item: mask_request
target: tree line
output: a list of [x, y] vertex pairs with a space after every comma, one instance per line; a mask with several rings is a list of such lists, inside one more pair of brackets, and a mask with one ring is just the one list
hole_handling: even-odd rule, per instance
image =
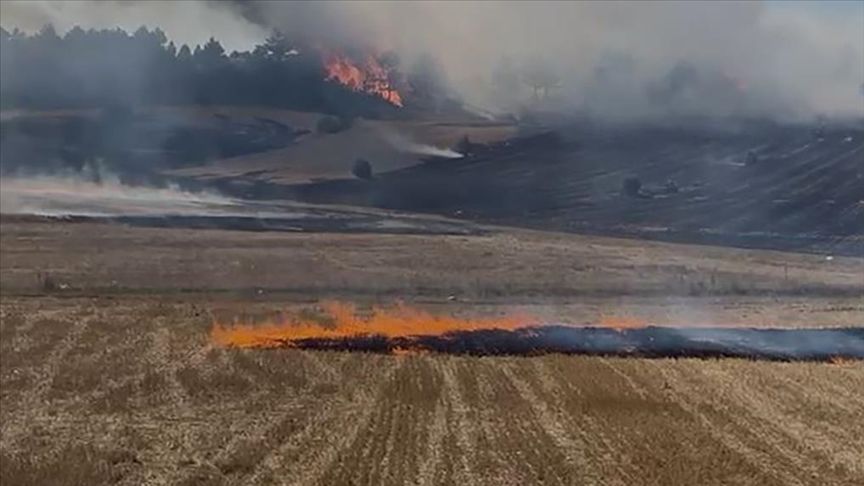
[[[77, 26], [61, 36], [48, 24], [37, 33], [28, 35], [16, 29], [12, 33], [0, 27], [0, 109], [59, 109], [146, 105], [251, 105], [326, 112], [343, 115], [376, 116], [395, 110], [387, 102], [375, 96], [353, 91], [334, 81], [328, 81], [318, 52], [277, 31], [250, 51], [226, 53], [222, 45], [212, 37], [205, 45], [176, 47], [159, 28], [151, 30], [143, 27], [130, 34], [121, 29], [105, 30], [85, 30]], [[438, 80], [431, 77], [429, 65], [424, 65], [411, 81], [421, 90], [443, 90]], [[418, 93], [419, 100], [429, 93]]]

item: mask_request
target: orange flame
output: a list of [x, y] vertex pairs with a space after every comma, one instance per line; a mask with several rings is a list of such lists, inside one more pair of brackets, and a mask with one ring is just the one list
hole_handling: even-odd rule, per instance
[[649, 323], [641, 319], [629, 317], [602, 316], [598, 324], [599, 326], [613, 329], [621, 331], [629, 329], [635, 329], [647, 327]]
[[380, 97], [397, 106], [402, 107], [403, 103], [401, 95], [391, 82], [392, 74], [391, 70], [381, 65], [376, 56], [366, 55], [362, 62], [356, 62], [350, 57], [345, 54], [318, 47], [322, 54], [324, 66], [327, 73], [327, 80], [334, 80], [353, 90], [375, 95]]
[[[400, 304], [390, 309], [374, 308], [368, 317], [359, 316], [353, 305], [335, 302], [322, 304], [324, 315], [320, 318], [311, 318], [298, 315], [258, 325], [243, 323], [229, 326], [216, 322], [211, 332], [212, 341], [219, 345], [246, 348], [290, 347], [301, 341], [311, 339], [343, 339], [367, 336], [382, 336], [388, 338], [405, 338], [425, 336], [438, 336], [453, 332], [485, 330], [515, 330], [536, 324], [536, 320], [526, 317], [515, 317], [472, 319], [463, 319], [447, 316], [437, 316]], [[411, 351], [399, 349], [401, 353]]]
[[721, 75], [725, 81], [731, 83], [731, 84], [739, 94], [743, 94], [747, 93], [749, 88], [747, 84], [742, 80], [725, 72], [720, 72]]

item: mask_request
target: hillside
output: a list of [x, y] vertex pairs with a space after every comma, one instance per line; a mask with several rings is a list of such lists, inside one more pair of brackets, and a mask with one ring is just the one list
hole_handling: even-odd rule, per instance
[[[496, 224], [699, 243], [858, 255], [864, 254], [864, 128], [859, 121], [821, 127], [745, 121], [727, 126], [676, 125], [600, 126], [584, 122], [549, 126], [442, 118], [382, 121], [356, 119], [348, 128], [337, 133], [318, 133], [315, 126], [322, 114], [250, 108], [171, 108], [146, 108], [133, 113], [91, 112], [40, 112], [4, 114], [1, 169], [8, 175], [80, 172], [99, 181], [103, 173], [117, 175], [126, 184], [176, 184], [194, 190], [215, 189], [231, 197], [376, 207], [438, 214]], [[369, 160], [376, 176], [371, 180], [356, 180], [350, 170], [357, 159]], [[435, 158], [434, 150], [462, 145], [465, 158]]]
[[499, 142], [517, 133], [515, 125], [479, 121], [468, 118], [424, 117], [413, 120], [354, 120], [348, 128], [337, 133], [317, 133], [316, 126], [323, 113], [249, 107], [190, 107], [156, 106], [111, 112], [106, 110], [0, 111], [0, 135], [4, 143], [0, 147], [0, 170], [6, 175], [50, 174], [100, 171], [119, 176], [123, 182], [161, 184], [170, 181], [205, 186], [208, 181], [232, 179], [283, 184], [307, 183], [317, 180], [350, 179], [352, 163], [359, 158], [369, 160], [378, 174], [420, 164], [427, 155], [422, 150], [449, 149], [465, 136], [480, 143]]
[[[864, 254], [864, 128], [860, 125], [834, 126], [818, 135], [808, 126], [756, 126], [743, 131], [687, 130], [658, 128], [600, 129], [592, 127], [570, 127], [544, 138], [515, 140], [461, 160], [426, 164], [387, 174], [371, 182], [356, 181], [294, 187], [294, 196], [307, 201], [366, 204], [382, 207], [444, 214], [494, 223], [570, 231], [626, 235], [682, 241]], [[625, 180], [636, 179], [641, 186], [627, 195]]]

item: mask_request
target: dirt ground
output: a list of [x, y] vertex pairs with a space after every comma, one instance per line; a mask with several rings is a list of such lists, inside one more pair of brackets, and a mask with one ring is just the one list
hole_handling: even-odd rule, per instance
[[6, 222], [0, 230], [0, 484], [357, 485], [405, 484], [792, 485], [849, 485], [864, 475], [864, 363], [774, 363], [737, 360], [652, 360], [549, 355], [530, 358], [485, 358], [431, 355], [394, 356], [288, 350], [240, 350], [215, 347], [208, 338], [214, 318], [266, 314], [337, 297], [364, 305], [400, 299], [440, 313], [492, 315], [524, 310], [545, 319], [588, 324], [608, 315], [640, 318], [656, 324], [786, 326], [864, 325], [864, 260], [680, 245], [497, 229], [487, 236], [422, 236], [262, 233], [139, 228], [89, 223]]

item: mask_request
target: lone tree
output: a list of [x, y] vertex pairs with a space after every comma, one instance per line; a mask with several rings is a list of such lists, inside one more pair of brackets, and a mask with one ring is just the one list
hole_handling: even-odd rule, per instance
[[472, 143], [467, 135], [463, 135], [457, 142], [454, 146], [453, 150], [465, 156], [469, 155], [472, 151], [474, 144]]
[[524, 68], [523, 80], [532, 90], [533, 97], [534, 101], [541, 101], [545, 99], [549, 96], [550, 91], [561, 87], [561, 80], [557, 74], [548, 64], [544, 63], [537, 59], [531, 59]]
[[367, 160], [363, 159], [357, 159], [354, 163], [352, 170], [353, 175], [358, 178], [364, 180], [370, 180], [373, 176], [371, 164]]
[[335, 116], [325, 116], [318, 120], [316, 127], [316, 132], [324, 134], [333, 134], [341, 132], [350, 128], [352, 124], [351, 118]]
[[639, 197], [642, 184], [639, 178], [633, 177], [627, 177], [623, 182], [622, 188], [622, 192], [626, 195], [633, 197]]

